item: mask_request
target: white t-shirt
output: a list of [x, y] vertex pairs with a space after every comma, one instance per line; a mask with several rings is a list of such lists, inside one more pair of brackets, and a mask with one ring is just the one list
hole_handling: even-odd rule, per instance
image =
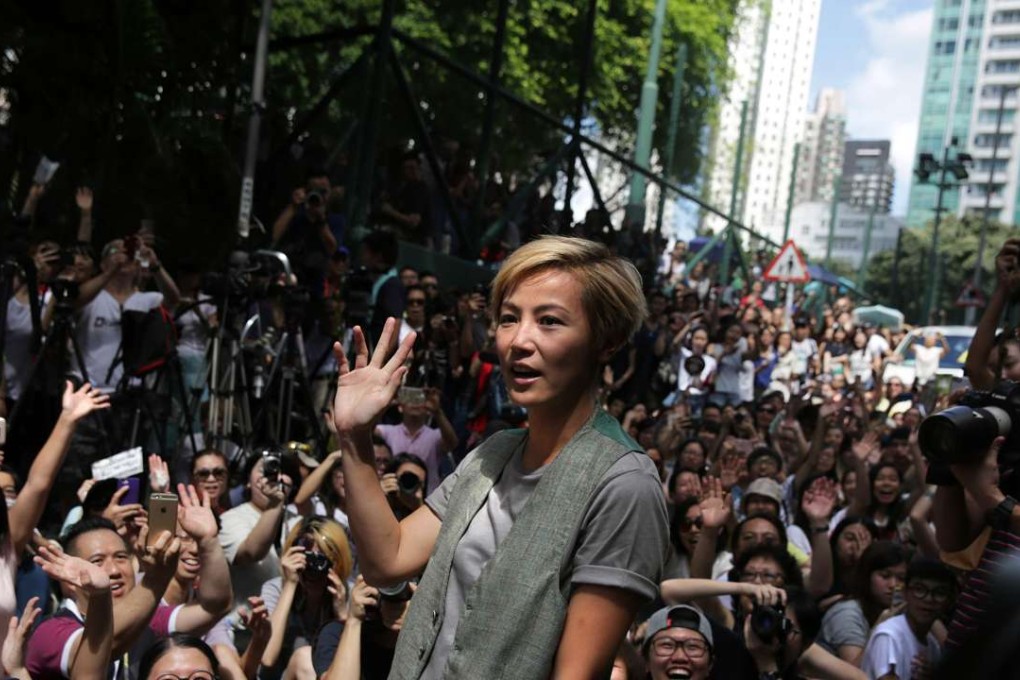
[[884, 354], [890, 351], [890, 346], [888, 341], [880, 333], [876, 333], [869, 338], [866, 347], [866, 351], [873, 360], [875, 357], [882, 358]]
[[[5, 354], [4, 375], [7, 387], [7, 394], [10, 399], [15, 400], [19, 399], [30, 374], [32, 364], [31, 355], [32, 323], [29, 302], [22, 303], [14, 295], [7, 302]], [[40, 296], [40, 315], [52, 296], [48, 291], [45, 296]]]
[[914, 345], [915, 359], [915, 372], [916, 378], [922, 386], [936, 376], [943, 350], [942, 345], [937, 345], [930, 347], [919, 345]]
[[715, 358], [706, 354], [699, 355], [704, 360], [705, 364], [704, 368], [700, 374], [692, 377], [686, 370], [684, 364], [687, 358], [693, 356], [693, 352], [686, 348], [681, 348], [680, 360], [678, 370], [678, 389], [682, 391], [688, 390], [692, 394], [699, 395], [707, 391], [705, 385], [710, 379], [717, 367], [717, 363]]
[[912, 676], [912, 663], [915, 656], [922, 654], [927, 660], [929, 667], [933, 667], [940, 659], [941, 650], [935, 636], [929, 631], [925, 645], [920, 642], [910, 628], [904, 613], [884, 621], [873, 629], [862, 658], [861, 669], [871, 678], [879, 678], [892, 672], [902, 680], [906, 680]]
[[180, 316], [177, 320], [179, 334], [178, 339], [178, 350], [181, 354], [204, 355], [206, 351], [206, 342], [208, 334], [207, 324], [209, 319], [216, 314], [217, 309], [211, 297], [200, 293], [197, 305]]
[[[264, 558], [256, 563], [238, 567], [233, 564], [239, 547], [249, 535], [263, 514], [249, 501], [223, 513], [220, 518], [221, 528], [218, 537], [230, 566], [230, 571], [234, 594], [235, 608], [247, 604], [247, 598], [261, 594], [262, 584], [274, 577], [280, 576], [280, 561], [276, 545], [272, 545]], [[280, 542], [292, 526], [301, 520], [292, 504], [288, 504], [285, 513]]]
[[111, 374], [110, 369], [120, 347], [122, 337], [121, 320], [123, 310], [147, 312], [160, 306], [164, 300], [161, 292], [135, 292], [126, 299], [122, 307], [112, 295], [104, 289], [88, 304], [79, 311], [78, 322], [78, 342], [80, 346], [89, 380], [93, 386], [105, 392], [111, 392], [116, 388], [123, 375], [123, 368], [120, 362]]
[[810, 337], [800, 341], [794, 340], [791, 345], [791, 352], [794, 356], [796, 360], [793, 369], [793, 375], [807, 375], [810, 365], [810, 361], [818, 352], [818, 347], [817, 343], [814, 339]]

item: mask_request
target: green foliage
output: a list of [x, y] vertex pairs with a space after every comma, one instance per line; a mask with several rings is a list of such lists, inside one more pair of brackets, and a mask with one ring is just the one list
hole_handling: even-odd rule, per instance
[[[876, 254], [870, 261], [865, 286], [875, 299], [900, 309], [909, 321], [920, 322], [929, 284], [929, 262], [932, 228], [931, 222], [922, 229], [903, 229], [898, 280], [893, 277], [895, 251], [887, 251]], [[945, 313], [948, 322], [962, 322], [964, 311], [954, 305], [965, 284], [972, 280], [976, 262], [980, 231], [980, 222], [976, 220], [959, 220], [953, 216], [942, 219], [939, 232], [940, 282], [935, 308]], [[988, 225], [986, 247], [983, 258], [983, 273], [984, 292], [989, 295], [994, 284], [994, 256], [1004, 241], [1015, 234], [1015, 227], [994, 222]]]
[[[136, 229], [139, 219], [150, 217], [178, 253], [195, 254], [193, 242], [229, 247], [237, 208], [240, 164], [251, 95], [249, 86], [260, 3], [235, 0], [122, 0], [106, 3], [8, 3], [0, 27], [0, 84], [10, 100], [10, 120], [0, 131], [0, 182], [11, 208], [20, 204], [39, 153], [46, 153], [64, 162], [40, 210], [41, 228], [67, 240], [74, 229], [73, 187], [86, 182], [96, 187], [97, 240]], [[273, 159], [273, 166], [258, 169], [256, 214], [269, 223], [305, 164], [319, 158], [343, 158], [341, 150], [352, 122], [363, 117], [374, 76], [370, 67], [350, 79], [327, 110], [303, 136], [304, 156], [280, 146], [301, 118], [372, 41], [370, 35], [342, 43], [312, 44], [270, 53], [261, 160]], [[727, 44], [738, 0], [669, 0], [661, 62], [655, 144], [663, 157], [675, 55], [680, 40], [689, 47], [673, 176], [682, 182], [693, 182], [702, 164], [700, 140], [726, 75]], [[512, 0], [502, 70], [504, 86], [565, 122], [574, 116], [587, 3], [576, 0]], [[599, 0], [594, 56], [584, 120], [625, 151], [634, 130], [655, 0]], [[481, 75], [487, 74], [496, 27], [497, 0], [398, 0], [394, 26]], [[460, 140], [464, 148], [477, 152], [485, 101], [476, 85], [394, 41], [430, 131]], [[381, 0], [275, 0], [272, 17], [273, 40], [377, 23]], [[529, 171], [536, 157], [561, 145], [565, 136], [508, 103], [498, 104], [494, 166], [506, 176]], [[378, 126], [380, 158], [414, 136], [413, 119], [400, 98], [387, 64]], [[203, 255], [218, 256], [215, 248], [203, 248]]]

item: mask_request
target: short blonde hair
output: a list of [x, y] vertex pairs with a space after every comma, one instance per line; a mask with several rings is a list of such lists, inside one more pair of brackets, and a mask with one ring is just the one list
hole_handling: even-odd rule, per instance
[[524, 245], [509, 256], [496, 276], [492, 286], [491, 305], [496, 315], [504, 300], [524, 281], [537, 274], [553, 271], [564, 271], [574, 276], [582, 288], [582, 305], [593, 332], [594, 345], [598, 351], [621, 348], [640, 327], [648, 313], [640, 274], [631, 262], [614, 254], [602, 243], [577, 237], [545, 236]]
[[311, 537], [321, 552], [330, 560], [333, 571], [342, 581], [346, 581], [350, 576], [353, 568], [353, 558], [346, 533], [341, 525], [335, 520], [320, 516], [309, 516], [294, 526], [288, 534], [284, 542], [282, 554], [286, 553], [300, 538], [307, 535]]

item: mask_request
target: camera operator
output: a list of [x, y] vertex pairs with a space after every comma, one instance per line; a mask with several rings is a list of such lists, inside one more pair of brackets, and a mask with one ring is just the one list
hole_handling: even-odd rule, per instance
[[369, 342], [374, 343], [380, 337], [384, 323], [388, 317], [402, 318], [405, 306], [405, 293], [397, 272], [396, 265], [399, 253], [399, 243], [393, 234], [381, 231], [374, 231], [364, 237], [361, 243], [359, 260], [372, 279], [372, 284], [369, 305], [371, 311], [369, 329], [370, 333]]
[[308, 173], [305, 187], [298, 187], [292, 192], [291, 203], [286, 206], [273, 224], [272, 240], [273, 248], [283, 251], [288, 257], [301, 283], [309, 286], [315, 298], [321, 297], [329, 259], [336, 251], [342, 240], [345, 220], [341, 214], [330, 212], [331, 186], [326, 171], [317, 169]]
[[386, 467], [386, 472], [380, 479], [383, 490], [398, 520], [403, 520], [424, 504], [424, 491], [428, 484], [428, 470], [424, 462], [416, 455], [405, 453], [400, 453], [389, 461]]
[[[120, 381], [124, 370], [121, 365], [113, 366], [122, 339], [121, 320], [123, 311], [148, 312], [164, 304], [169, 308], [176, 306], [181, 297], [174, 281], [160, 264], [155, 252], [135, 234], [122, 239], [114, 239], [103, 248], [99, 275], [81, 284], [75, 305], [78, 310], [78, 338], [89, 379], [94, 386], [106, 392], [113, 391]], [[153, 274], [160, 292], [143, 292], [138, 287], [145, 261]]]
[[974, 389], [990, 389], [1001, 379], [1020, 380], [1020, 359], [1017, 339], [1006, 334], [997, 338], [997, 331], [1004, 311], [1009, 303], [1014, 302], [1020, 289], [1020, 239], [1013, 238], [1005, 242], [996, 257], [996, 286], [988, 301], [968, 349], [965, 367], [966, 374]]
[[[456, 449], [459, 439], [452, 425], [440, 406], [440, 391], [434, 388], [404, 388], [398, 396], [400, 411], [402, 418], [400, 423], [392, 425], [378, 424], [374, 432], [383, 439], [392, 451], [411, 453], [423, 461], [427, 467], [428, 481], [426, 492], [431, 493], [440, 483], [440, 461], [445, 454]], [[434, 419], [436, 427], [428, 425]]]

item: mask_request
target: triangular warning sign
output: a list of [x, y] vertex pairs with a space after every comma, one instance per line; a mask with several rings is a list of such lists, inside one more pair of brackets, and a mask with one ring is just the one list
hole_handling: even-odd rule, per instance
[[794, 283], [805, 283], [811, 280], [806, 263], [802, 255], [795, 245], [793, 241], [789, 239], [765, 270], [763, 276], [764, 280]]
[[984, 294], [976, 287], [971, 283], [966, 283], [955, 303], [957, 307], [982, 307], [986, 306], [986, 300]]

